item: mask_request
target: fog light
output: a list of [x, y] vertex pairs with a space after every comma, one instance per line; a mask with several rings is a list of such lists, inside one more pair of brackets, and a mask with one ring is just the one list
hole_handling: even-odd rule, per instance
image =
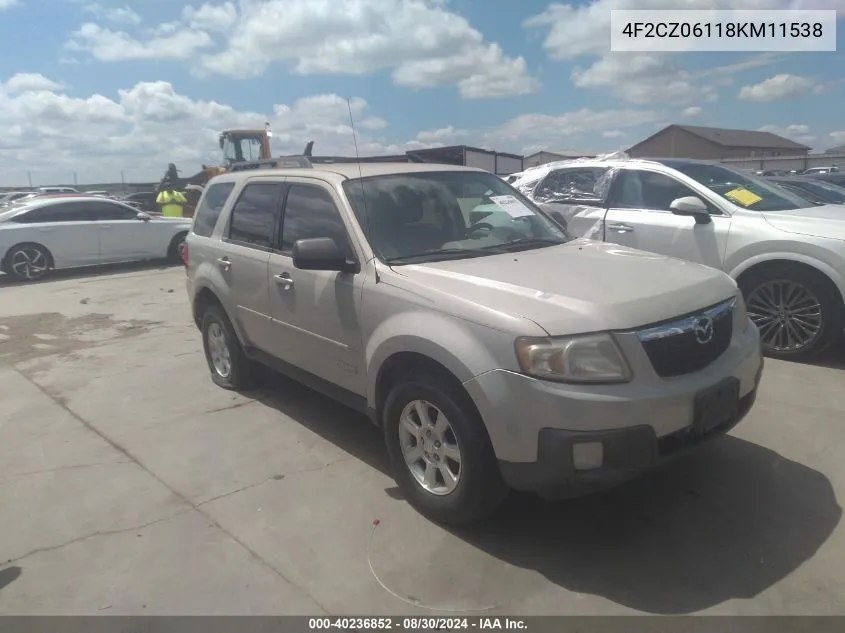
[[584, 442], [574, 444], [572, 449], [573, 465], [576, 470], [589, 470], [599, 468], [603, 465], [603, 444], [600, 442]]

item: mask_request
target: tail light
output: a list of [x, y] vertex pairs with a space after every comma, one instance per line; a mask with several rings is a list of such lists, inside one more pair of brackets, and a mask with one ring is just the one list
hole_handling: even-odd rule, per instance
[[180, 249], [180, 253], [183, 264], [187, 270], [189, 262], [189, 246], [187, 242], [183, 242]]

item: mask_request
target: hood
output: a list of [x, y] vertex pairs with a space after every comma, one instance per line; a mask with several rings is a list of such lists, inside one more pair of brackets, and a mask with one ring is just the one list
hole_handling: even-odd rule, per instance
[[[429, 264], [394, 267], [394, 272], [421, 288], [419, 292], [431, 297], [432, 290], [438, 295], [434, 300], [440, 308], [460, 317], [478, 321], [475, 315], [492, 312], [529, 319], [554, 336], [605, 330], [625, 330], [666, 320], [712, 305], [735, 295], [737, 287], [730, 277], [720, 271], [697, 264], [596, 241], [580, 239], [562, 245], [520, 252]], [[484, 306], [485, 311], [475, 310], [472, 305]], [[495, 328], [488, 315], [485, 324]]]
[[778, 229], [789, 233], [817, 237], [824, 237], [845, 240], [845, 205], [838, 205], [829, 204], [825, 205], [789, 211], [764, 212], [763, 216], [768, 223]]

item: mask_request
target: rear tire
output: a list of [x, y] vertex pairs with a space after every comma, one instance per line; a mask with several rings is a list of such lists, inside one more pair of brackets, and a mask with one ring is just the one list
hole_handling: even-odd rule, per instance
[[52, 256], [47, 248], [39, 244], [30, 243], [28, 244], [20, 244], [9, 250], [3, 262], [3, 270], [17, 281], [25, 282], [39, 280], [46, 276], [52, 267]]
[[[400, 379], [387, 396], [383, 419], [383, 430], [395, 480], [410, 504], [426, 517], [444, 524], [465, 524], [486, 518], [497, 509], [508, 494], [508, 489], [501, 476], [492, 446], [483, 423], [472, 402], [462, 388], [435, 374], [416, 372]], [[409, 432], [409, 422], [417, 426], [415, 432]]]
[[805, 360], [821, 354], [840, 338], [843, 328], [843, 302], [836, 289], [822, 274], [802, 267], [786, 264], [769, 267], [740, 280], [740, 286], [746, 301], [748, 314], [760, 330], [763, 352], [769, 357], [787, 360]]
[[230, 321], [220, 305], [212, 304], [206, 308], [202, 318], [202, 339], [206, 358], [213, 382], [221, 388], [236, 391], [246, 391], [255, 387], [257, 374], [256, 363], [247, 357]]

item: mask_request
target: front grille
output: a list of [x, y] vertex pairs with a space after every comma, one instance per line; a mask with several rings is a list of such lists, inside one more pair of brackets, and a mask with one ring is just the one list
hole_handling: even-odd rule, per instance
[[654, 325], [636, 333], [656, 373], [662, 377], [673, 377], [700, 371], [716, 360], [729, 347], [733, 332], [733, 315], [736, 299], [731, 299], [704, 310], [666, 323]]

